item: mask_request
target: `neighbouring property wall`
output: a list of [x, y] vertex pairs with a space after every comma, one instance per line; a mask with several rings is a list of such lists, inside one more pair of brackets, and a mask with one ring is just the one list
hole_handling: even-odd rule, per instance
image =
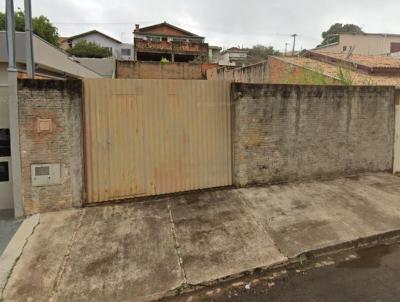
[[394, 127], [395, 116], [394, 112], [394, 87], [376, 87], [310, 86], [245, 84], [235, 83], [232, 86], [233, 108], [233, 164], [234, 184], [242, 186], [253, 184], [275, 183], [306, 179], [325, 178], [353, 174], [370, 171], [384, 171], [392, 169], [393, 161]]
[[206, 65], [182, 62], [179, 62], [163, 64], [159, 62], [126, 61], [117, 61], [116, 66], [116, 78], [143, 79], [206, 79], [206, 73], [205, 69], [210, 68], [207, 63]]
[[334, 79], [303, 67], [288, 63], [281, 59], [271, 56], [265, 61], [244, 67], [234, 68], [233, 69], [228, 67], [209, 69], [207, 72], [207, 80], [226, 80], [234, 82], [247, 83], [291, 84], [309, 84], [321, 82], [334, 84], [339, 82]]
[[207, 80], [226, 80], [234, 82], [251, 83], [267, 83], [269, 79], [269, 61], [265, 61], [256, 64], [243, 67], [234, 68], [228, 67], [217, 68], [211, 69], [207, 71]]
[[[80, 81], [30, 80], [19, 80], [18, 85], [19, 119], [20, 131], [23, 206], [26, 215], [41, 212], [77, 207], [82, 204], [83, 190], [83, 164], [82, 121], [82, 85]], [[33, 187], [31, 180], [31, 164], [52, 164], [61, 163], [61, 184], [41, 187]], [[37, 119], [52, 119], [52, 130], [48, 132], [38, 132], [38, 126]]]

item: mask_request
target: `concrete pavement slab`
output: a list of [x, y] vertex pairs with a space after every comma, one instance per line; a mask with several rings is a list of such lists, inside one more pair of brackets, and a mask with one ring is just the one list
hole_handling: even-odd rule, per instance
[[26, 244], [22, 254], [15, 266], [5, 288], [3, 295], [5, 301], [48, 301], [52, 295], [60, 271], [63, 265], [65, 255], [68, 249], [69, 245], [80, 219], [81, 211], [77, 210], [73, 210], [55, 213], [43, 214], [40, 215], [40, 222]]
[[329, 181], [301, 183], [266, 187], [242, 189], [240, 191], [253, 213], [270, 231], [271, 236], [279, 248], [286, 256], [293, 258], [303, 253], [387, 232], [400, 229], [400, 178], [384, 173], [378, 173], [352, 178], [341, 178]]
[[188, 284], [198, 284], [246, 271], [259, 267], [266, 267], [281, 263], [287, 260], [276, 247], [264, 226], [258, 223], [249, 211], [236, 190], [220, 190], [222, 191], [206, 192], [185, 195], [171, 200], [171, 209], [176, 232]]
[[169, 291], [177, 288], [184, 282], [184, 278], [176, 251], [169, 214], [166, 203], [155, 202], [151, 203], [128, 204], [90, 208], [85, 209], [85, 213], [80, 227], [70, 251], [69, 257], [54, 297], [54, 301], [145, 301], [159, 298]]
[[298, 256], [303, 253], [395, 230], [400, 232], [400, 178], [384, 173], [374, 173], [351, 178], [340, 178], [335, 180], [239, 189], [231, 189], [197, 192], [148, 200], [138, 203], [102, 206], [47, 214], [42, 214], [39, 224], [25, 246], [21, 256], [14, 268], [4, 292], [5, 301], [132, 301], [147, 301], [156, 299], [186, 284], [201, 284], [261, 267], [268, 267]]

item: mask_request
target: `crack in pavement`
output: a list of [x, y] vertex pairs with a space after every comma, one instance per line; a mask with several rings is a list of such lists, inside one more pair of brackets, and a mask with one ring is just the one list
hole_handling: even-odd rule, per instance
[[70, 259], [70, 255], [72, 247], [75, 241], [78, 232], [81, 227], [83, 220], [83, 218], [86, 212], [86, 209], [82, 209], [81, 216], [80, 214], [79, 221], [67, 247], [67, 249], [65, 253], [63, 259], [64, 257], [63, 262], [57, 275], [56, 281], [54, 285], [50, 296], [49, 301], [54, 301], [54, 297], [58, 291], [62, 279], [65, 272], [65, 270]]
[[31, 232], [27, 238], [26, 238], [24, 243], [21, 249], [20, 253], [16, 258], [13, 264], [8, 273], [5, 281], [4, 284], [0, 290], [0, 301], [3, 301], [3, 295], [8, 283], [8, 282], [12, 275], [14, 269], [22, 255], [29, 241], [29, 240], [33, 235], [36, 229], [40, 224], [40, 216], [39, 214], [37, 224], [34, 226], [33, 227]]
[[186, 270], [185, 272], [183, 261], [180, 250], [180, 246], [179, 244], [177, 235], [175, 227], [175, 223], [174, 221], [170, 203], [169, 199], [167, 202], [167, 206], [169, 213], [170, 221], [171, 225], [171, 229], [174, 241], [175, 250], [177, 255], [180, 268], [181, 269], [184, 280], [183, 285], [184, 287], [188, 285], [187, 281]]

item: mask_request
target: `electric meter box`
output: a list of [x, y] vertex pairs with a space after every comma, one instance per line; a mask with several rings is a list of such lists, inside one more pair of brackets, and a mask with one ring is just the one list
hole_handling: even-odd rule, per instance
[[58, 163], [56, 164], [35, 164], [31, 165], [31, 170], [32, 186], [47, 186], [61, 184], [61, 171], [60, 164]]

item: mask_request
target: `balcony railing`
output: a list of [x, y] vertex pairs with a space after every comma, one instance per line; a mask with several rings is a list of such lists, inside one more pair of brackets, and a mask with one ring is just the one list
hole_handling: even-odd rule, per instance
[[201, 53], [208, 54], [208, 44], [206, 43], [191, 42], [181, 41], [174, 41], [170, 42], [166, 41], [153, 41], [140, 39], [136, 38], [134, 41], [135, 45], [135, 49], [139, 51], [165, 51], [177, 53]]

